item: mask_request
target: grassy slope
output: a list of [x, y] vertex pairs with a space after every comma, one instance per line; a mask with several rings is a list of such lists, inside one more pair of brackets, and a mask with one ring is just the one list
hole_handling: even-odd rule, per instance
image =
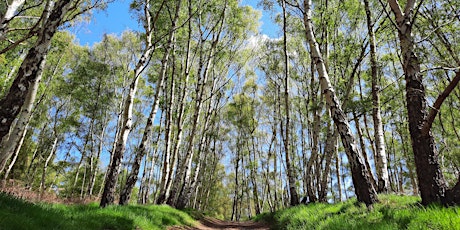
[[368, 230], [380, 229], [384, 230], [397, 229], [460, 229], [460, 207], [454, 207], [446, 208], [437, 206], [433, 206], [425, 208], [419, 205], [419, 198], [415, 197], [405, 196], [385, 195], [387, 196], [380, 196], [381, 203], [374, 206], [374, 210], [369, 212], [365, 206], [359, 206], [355, 205], [355, 199], [337, 204], [315, 204], [303, 205], [283, 210], [270, 214], [263, 214], [257, 218], [273, 223], [277, 229], [364, 229]]
[[174, 209], [168, 206], [158, 206], [154, 205], [146, 206], [131, 205], [127, 206], [111, 206], [103, 209], [99, 208], [97, 204], [83, 205], [40, 204], [34, 204], [0, 193], [0, 229], [4, 230], [11, 229], [19, 230], [22, 229], [58, 229], [75, 230], [92, 229], [124, 229], [164, 229], [168, 226], [175, 225], [194, 225], [194, 220], [188, 214]]

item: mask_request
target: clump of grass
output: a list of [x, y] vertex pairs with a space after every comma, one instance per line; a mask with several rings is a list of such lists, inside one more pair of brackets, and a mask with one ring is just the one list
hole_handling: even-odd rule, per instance
[[383, 195], [379, 197], [381, 202], [375, 205], [373, 211], [368, 211], [366, 207], [357, 203], [355, 198], [342, 203], [334, 204], [322, 204], [318, 203], [306, 205], [302, 205], [280, 211], [270, 214], [264, 214], [257, 217], [257, 220], [264, 220], [273, 224], [276, 229], [378, 229], [387, 230], [396, 229], [460, 229], [460, 219], [458, 216], [460, 211], [460, 207], [449, 207], [435, 206], [424, 207], [418, 204], [420, 201], [418, 197], [409, 196]]
[[168, 226], [177, 225], [186, 225], [190, 226], [194, 224], [194, 219], [184, 212], [172, 208], [164, 205], [160, 206], [156, 205], [142, 206], [138, 205], [120, 206], [110, 206], [103, 209], [98, 207], [98, 203], [93, 203], [86, 205], [45, 204], [45, 203], [34, 204], [0, 193], [0, 229], [67, 229], [71, 230], [92, 229], [111, 229], [115, 230], [120, 229], [164, 229]]

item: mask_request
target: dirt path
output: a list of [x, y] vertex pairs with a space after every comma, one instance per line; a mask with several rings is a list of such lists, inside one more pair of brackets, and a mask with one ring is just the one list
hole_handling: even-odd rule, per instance
[[261, 222], [245, 221], [247, 222], [238, 222], [224, 221], [208, 217], [203, 218], [205, 219], [200, 220], [198, 224], [196, 226], [192, 227], [177, 227], [167, 228], [170, 230], [181, 230], [179, 229], [186, 230], [212, 230], [216, 229], [239, 230], [269, 230], [270, 228], [268, 224]]

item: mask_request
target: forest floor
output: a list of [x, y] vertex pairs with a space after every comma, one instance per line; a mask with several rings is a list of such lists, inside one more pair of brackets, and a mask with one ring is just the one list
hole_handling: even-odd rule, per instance
[[198, 224], [193, 227], [187, 226], [174, 226], [167, 229], [172, 230], [212, 230], [216, 229], [237, 230], [249, 229], [254, 230], [267, 230], [271, 228], [267, 223], [263, 222], [257, 222], [251, 221], [239, 222], [225, 221], [209, 217], [205, 217], [199, 220]]

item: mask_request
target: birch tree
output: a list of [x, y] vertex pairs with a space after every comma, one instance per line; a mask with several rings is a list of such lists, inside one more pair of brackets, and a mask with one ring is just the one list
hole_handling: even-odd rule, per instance
[[358, 201], [363, 202], [368, 206], [371, 206], [378, 201], [375, 189], [372, 184], [369, 177], [369, 170], [366, 166], [362, 154], [359, 150], [354, 137], [353, 137], [349, 123], [347, 118], [341, 107], [340, 103], [330, 82], [328, 73], [313, 31], [311, 6], [312, 6], [311, 0], [305, 0], [304, 3], [303, 20], [305, 28], [305, 33], [310, 49], [311, 58], [313, 60], [320, 79], [321, 90], [323, 93], [338, 132], [341, 137], [343, 145], [347, 154], [352, 172], [352, 177]]
[[[160, 93], [166, 78], [166, 71], [168, 67], [170, 53], [173, 52], [174, 46], [176, 26], [179, 17], [181, 2], [180, 0], [176, 2], [174, 18], [172, 20], [170, 29], [169, 33], [169, 37], [165, 48], [163, 57], [161, 61], [161, 67], [159, 73], [158, 80], [155, 87], [155, 92], [150, 114], [144, 129], [144, 133], [140, 144], [138, 148], [139, 149], [135, 157], [130, 174], [122, 191], [120, 195], [119, 204], [124, 205], [129, 201], [131, 194], [133, 188], [138, 177], [141, 160], [145, 156], [149, 138], [151, 136], [153, 121], [156, 116], [160, 99]], [[172, 87], [171, 92], [175, 90]], [[173, 78], [174, 76], [170, 76]]]
[[138, 83], [142, 73], [148, 65], [151, 56], [155, 48], [153, 41], [153, 35], [155, 31], [154, 25], [155, 21], [151, 21], [152, 17], [150, 11], [150, 4], [147, 0], [144, 4], [144, 14], [145, 18], [144, 27], [146, 34], [144, 48], [143, 52], [131, 73], [133, 77], [129, 89], [128, 94], [124, 102], [121, 126], [119, 135], [114, 144], [115, 148], [112, 154], [111, 161], [106, 176], [103, 193], [101, 198], [100, 207], [106, 207], [114, 202], [114, 193], [119, 174], [121, 162], [126, 146], [127, 139], [132, 129], [133, 123], [133, 105], [136, 94]]
[[380, 108], [380, 92], [377, 57], [375, 36], [374, 27], [374, 23], [372, 19], [372, 15], [369, 6], [369, 0], [364, 0], [364, 4], [365, 8], [368, 32], [369, 37], [370, 53], [371, 70], [372, 86], [372, 97], [373, 107], [372, 114], [374, 126], [374, 130], [375, 150], [376, 150], [375, 157], [376, 157], [375, 161], [377, 176], [378, 185], [377, 186], [377, 192], [387, 192], [389, 187], [389, 183], [387, 167], [387, 159], [384, 140], [382, 120]]
[[460, 72], [456, 72], [456, 76], [449, 84], [439, 96], [430, 110], [427, 109], [426, 92], [421, 71], [421, 66], [420, 61], [415, 50], [415, 43], [413, 35], [413, 29], [415, 24], [419, 9], [423, 1], [418, 2], [414, 0], [408, 0], [403, 8], [397, 0], [387, 0], [395, 17], [394, 23], [398, 34], [403, 64], [402, 65], [406, 82], [406, 97], [409, 127], [410, 134], [416, 169], [419, 189], [421, 196], [423, 205], [440, 202], [446, 204], [460, 204], [460, 178], [454, 187], [448, 188], [440, 166], [439, 155], [431, 129], [434, 120], [443, 102], [456, 86], [460, 80]]

